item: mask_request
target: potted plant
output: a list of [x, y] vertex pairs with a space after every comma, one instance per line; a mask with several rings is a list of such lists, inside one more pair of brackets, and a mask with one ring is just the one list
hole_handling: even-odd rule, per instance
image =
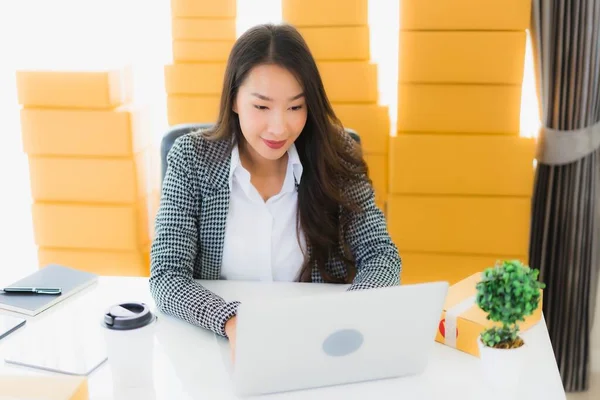
[[526, 356], [526, 344], [519, 334], [519, 322], [523, 321], [539, 307], [541, 293], [541, 289], [545, 288], [545, 284], [538, 281], [539, 271], [531, 268], [518, 260], [505, 260], [497, 262], [495, 266], [488, 268], [483, 272], [481, 281], [476, 284], [476, 302], [479, 308], [487, 313], [487, 319], [495, 322], [494, 326], [483, 331], [478, 338], [478, 344], [484, 376], [490, 384], [504, 388], [517, 387]]

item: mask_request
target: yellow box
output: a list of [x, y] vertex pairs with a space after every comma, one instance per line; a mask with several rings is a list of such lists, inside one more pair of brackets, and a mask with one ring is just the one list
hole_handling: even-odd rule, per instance
[[220, 95], [222, 91], [224, 75], [226, 67], [226, 63], [220, 62], [216, 63], [173, 64], [165, 66], [165, 86], [168, 94], [190, 94], [213, 95]]
[[185, 123], [212, 123], [216, 122], [219, 112], [220, 96], [202, 96], [180, 95], [169, 95], [167, 98], [168, 120], [169, 124], [174, 125]]
[[437, 281], [448, 281], [451, 285], [475, 273], [479, 272], [487, 266], [493, 266], [497, 260], [506, 259], [515, 259], [526, 260], [527, 256], [523, 255], [519, 256], [509, 255], [480, 255], [458, 254], [428, 253], [411, 252], [399, 250], [402, 258], [402, 274], [401, 276], [403, 284], [412, 284]]
[[[536, 149], [536, 140], [517, 136], [472, 135], [399, 134], [391, 138], [390, 159], [390, 192], [402, 194], [448, 194], [483, 195], [532, 196], [534, 173], [533, 163]], [[506, 163], [501, 160], [511, 160]]]
[[84, 249], [97, 250], [139, 250], [149, 243], [151, 234], [150, 228], [153, 223], [148, 199], [143, 199], [134, 205], [102, 205], [81, 203], [77, 204], [53, 203], [34, 203], [32, 208], [35, 243], [39, 247]]
[[235, 18], [214, 19], [190, 18], [173, 18], [171, 27], [173, 40], [212, 40], [235, 41], [236, 37], [236, 22]]
[[152, 141], [152, 128], [153, 122], [149, 107], [128, 105], [112, 110], [74, 110], [22, 108], [20, 114], [23, 148], [26, 153], [31, 156], [130, 156], [147, 147]]
[[530, 214], [531, 204], [530, 198], [502, 197], [433, 196], [403, 195], [389, 194], [387, 200], [388, 228], [393, 240], [402, 251], [445, 253], [462, 253], [478, 255], [501, 254], [528, 254]]
[[364, 153], [375, 154], [387, 154], [389, 145], [390, 133], [390, 119], [388, 107], [375, 104], [348, 104], [333, 103], [332, 105], [335, 113], [345, 127], [355, 130], [359, 134], [361, 141], [361, 146]]
[[388, 174], [388, 159], [386, 155], [371, 155], [365, 154], [364, 158], [369, 169], [369, 175], [372, 181], [375, 193], [375, 202], [381, 207], [385, 202], [387, 198], [387, 186], [388, 182], [387, 178]]
[[[475, 301], [476, 291], [476, 285], [481, 279], [482, 272], [478, 272], [464, 279], [450, 287], [447, 295], [443, 313], [442, 314], [435, 340], [440, 343], [451, 346], [459, 350], [477, 357], [479, 357], [479, 351], [477, 343], [479, 336], [483, 330], [496, 326], [500, 326], [502, 324], [487, 320], [486, 316], [487, 314], [478, 307]], [[519, 323], [520, 332], [524, 332], [537, 324], [542, 318], [543, 291], [541, 291], [541, 296], [539, 306], [532, 314]], [[446, 327], [455, 325], [455, 343], [450, 342], [446, 334]], [[457, 312], [460, 312], [455, 318], [454, 322], [450, 322], [446, 319], [453, 318], [447, 314], [453, 315]], [[466, 308], [466, 311], [458, 311]], [[482, 270], [488, 266], [483, 266]]]
[[451, 0], [400, 0], [400, 30], [526, 30], [530, 25], [531, 0]]
[[492, 32], [414, 31], [401, 31], [399, 41], [399, 83], [472, 83], [511, 84], [520, 85], [523, 79], [525, 56], [526, 35], [525, 31], [508, 32]]
[[181, 62], [226, 62], [233, 46], [234, 41], [211, 41], [189, 40], [175, 40], [173, 43], [173, 60], [178, 63]]
[[44, 107], [90, 109], [111, 109], [132, 101], [133, 85], [131, 68], [125, 67], [120, 69], [92, 71], [80, 70], [70, 71], [21, 70], [16, 72], [17, 91], [19, 104], [29, 107]]
[[204, 0], [171, 0], [171, 12], [173, 16], [180, 17], [196, 17], [221, 18], [225, 17], [234, 18], [237, 14], [237, 0], [220, 0], [216, 1]]
[[348, 103], [376, 103], [378, 98], [377, 75], [377, 65], [373, 63], [362, 61], [349, 61], [333, 62], [325, 61], [318, 63], [318, 68], [320, 72], [325, 88], [328, 97], [331, 102]]
[[369, 28], [366, 24], [362, 26], [316, 27], [310, 27], [298, 28], [307, 43], [315, 59], [319, 61], [329, 60], [330, 61], [366, 61], [370, 60], [370, 43]]
[[88, 400], [89, 396], [87, 378], [83, 377], [65, 376], [45, 376], [26, 374], [28, 375], [6, 374], [0, 376], [0, 388], [2, 388], [1, 399], [20, 400], [32, 400], [36, 399], [53, 400]]
[[521, 86], [515, 85], [467, 85], [449, 84], [445, 85], [427, 84], [400, 84], [398, 94], [398, 118], [397, 126], [398, 132], [440, 132], [505, 134], [518, 135], [520, 128]]
[[319, 0], [282, 0], [282, 16], [284, 21], [297, 27], [326, 26], [345, 26], [368, 25], [368, 0], [329, 0], [325, 1]]
[[132, 157], [122, 158], [77, 158], [29, 157], [30, 182], [33, 201], [40, 202], [89, 202], [112, 203], [133, 203], [158, 189], [160, 173], [160, 163], [158, 149], [151, 148]]
[[38, 255], [39, 266], [43, 267], [50, 264], [58, 264], [105, 276], [149, 276], [149, 244], [147, 250], [129, 251], [110, 251], [70, 249], [38, 248]]

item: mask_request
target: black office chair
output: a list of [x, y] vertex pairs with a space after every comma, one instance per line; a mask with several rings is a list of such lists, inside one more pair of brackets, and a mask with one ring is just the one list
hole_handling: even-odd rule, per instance
[[[199, 129], [204, 129], [212, 127], [213, 123], [189, 123], [183, 124], [176, 125], [170, 128], [163, 137], [161, 143], [161, 186], [165, 176], [167, 168], [167, 156], [176, 139], [183, 135]], [[359, 134], [351, 128], [345, 128], [346, 132], [355, 140], [360, 144], [361, 142]]]

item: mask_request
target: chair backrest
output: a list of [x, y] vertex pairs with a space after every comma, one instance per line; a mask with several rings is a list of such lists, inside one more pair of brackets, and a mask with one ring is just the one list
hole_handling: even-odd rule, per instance
[[[199, 129], [204, 129], [212, 127], [213, 123], [190, 123], [186, 124], [182, 124], [176, 125], [170, 128], [163, 137], [161, 141], [161, 186], [165, 176], [167, 168], [167, 156], [176, 139], [183, 135]], [[359, 134], [354, 130], [349, 128], [345, 128], [346, 132], [355, 140], [360, 144], [361, 142]]]

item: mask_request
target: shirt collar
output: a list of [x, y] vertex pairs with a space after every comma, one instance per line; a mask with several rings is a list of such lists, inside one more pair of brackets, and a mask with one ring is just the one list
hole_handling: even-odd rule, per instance
[[[301, 178], [303, 171], [303, 167], [298, 154], [295, 144], [292, 144], [288, 150], [288, 159], [286, 175], [282, 189], [282, 191], [291, 191], [291, 189], [295, 189], [296, 184], [300, 183]], [[244, 180], [250, 181], [250, 175], [241, 164], [238, 145], [236, 143], [232, 150], [228, 181], [228, 183], [231, 191], [234, 174], [238, 171], [241, 173]], [[290, 177], [290, 171], [292, 174]]]

